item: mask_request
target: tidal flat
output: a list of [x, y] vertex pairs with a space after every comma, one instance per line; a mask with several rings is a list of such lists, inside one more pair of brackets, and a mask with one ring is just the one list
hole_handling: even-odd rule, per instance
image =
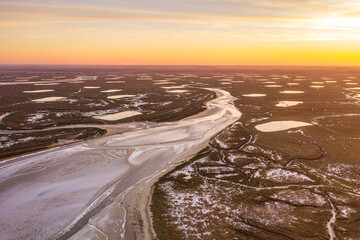
[[[360, 166], [359, 162], [360, 122], [359, 88], [354, 87], [360, 80], [360, 72], [357, 68], [243, 67], [166, 67], [97, 67], [62, 69], [54, 71], [45, 67], [40, 69], [0, 69], [0, 179], [0, 208], [1, 239], [103, 239], [334, 239], [356, 239], [360, 237], [358, 222], [360, 215]], [[110, 94], [121, 91], [121, 95]], [[225, 80], [232, 84], [223, 84]]]

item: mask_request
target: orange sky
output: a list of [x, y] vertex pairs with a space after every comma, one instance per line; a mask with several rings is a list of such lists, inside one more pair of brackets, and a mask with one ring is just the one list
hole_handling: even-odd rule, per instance
[[115, 1], [89, 1], [76, 3], [56, 0], [45, 3], [34, 1], [0, 1], [0, 64], [179, 64], [280, 65], [360, 65], [360, 13], [360, 8], [351, 1], [335, 1], [331, 3], [321, 0], [315, 0], [299, 5], [298, 1], [271, 0], [259, 0], [256, 5], [251, 1], [221, 0], [216, 3], [207, 0], [181, 1], [172, 0], [170, 5], [160, 0], [140, 0], [135, 3], [124, 1], [121, 6]]

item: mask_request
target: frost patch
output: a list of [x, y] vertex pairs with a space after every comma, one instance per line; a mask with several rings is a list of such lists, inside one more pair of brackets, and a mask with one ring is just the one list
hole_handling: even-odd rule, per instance
[[314, 182], [314, 180], [306, 176], [306, 175], [291, 171], [278, 168], [277, 169], [273, 169], [266, 171], [266, 178], [269, 180], [276, 182], [288, 183], [305, 182]]

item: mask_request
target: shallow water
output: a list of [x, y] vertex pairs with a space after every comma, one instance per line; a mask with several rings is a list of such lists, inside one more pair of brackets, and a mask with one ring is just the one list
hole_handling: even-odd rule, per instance
[[300, 91], [290, 90], [284, 90], [286, 91], [282, 91], [279, 93], [288, 94], [297, 94], [304, 93], [304, 91]]
[[122, 91], [121, 89], [110, 89], [108, 90], [104, 90], [100, 92], [106, 93], [110, 93]]
[[93, 116], [93, 118], [103, 120], [110, 121], [114, 121], [127, 118], [134, 116], [140, 115], [142, 114], [141, 112], [133, 111], [124, 111], [126, 112], [121, 112], [112, 114], [108, 114], [96, 116]]
[[172, 89], [185, 88], [185, 86], [169, 86], [167, 87], [162, 87], [160, 88], [167, 89]]
[[297, 121], [273, 121], [271, 122], [265, 123], [255, 126], [256, 129], [262, 132], [273, 132], [286, 130], [294, 128], [300, 128], [298, 127], [309, 126], [313, 124]]
[[125, 81], [106, 81], [106, 83], [125, 83]]
[[84, 89], [96, 89], [100, 88], [100, 86], [85, 86]]
[[[106, 136], [82, 143], [69, 145], [22, 157], [13, 163], [3, 166], [0, 171], [3, 181], [17, 179], [6, 186], [0, 197], [1, 217], [6, 216], [7, 220], [5, 225], [0, 226], [4, 238], [11, 236], [15, 239], [55, 239], [57, 234], [63, 229], [68, 230], [91, 209], [96, 206], [116, 188], [115, 183], [121, 184], [121, 189], [125, 189], [161, 170], [168, 167], [168, 162], [182, 154], [195, 148], [226, 126], [237, 120], [241, 114], [232, 103], [234, 98], [224, 91], [218, 90], [212, 90], [218, 92], [218, 98], [214, 99], [207, 103], [208, 110], [182, 120], [162, 125], [143, 123], [143, 129], [135, 128], [133, 123], [126, 124], [119, 127], [118, 134]], [[132, 114], [142, 114], [137, 112], [124, 112], [116, 114], [110, 114], [97, 117], [107, 120], [112, 120]], [[127, 178], [123, 174], [133, 166], [137, 166], [131, 176]], [[130, 138], [136, 145], [129, 148]], [[122, 133], [123, 129], [129, 129], [127, 133]], [[141, 147], [139, 143], [150, 143]], [[139, 165], [146, 161], [152, 163]], [[60, 199], [61, 203], [53, 200]], [[111, 130], [116, 125], [111, 125]], [[163, 145], [156, 141], [162, 141]]]
[[170, 90], [166, 92], [173, 93], [184, 93], [189, 91], [187, 90]]
[[288, 107], [297, 105], [303, 103], [302, 101], [281, 101], [277, 104], [275, 105], [278, 107]]
[[265, 85], [265, 87], [272, 88], [278, 88], [283, 86], [281, 85]]
[[38, 102], [48, 102], [55, 101], [63, 99], [65, 99], [65, 97], [47, 97], [45, 98], [35, 99], [31, 101]]
[[248, 97], [264, 97], [267, 95], [265, 94], [244, 94], [241, 96]]
[[51, 92], [55, 90], [47, 89], [45, 90], [37, 90], [23, 91], [25, 93], [38, 93]]

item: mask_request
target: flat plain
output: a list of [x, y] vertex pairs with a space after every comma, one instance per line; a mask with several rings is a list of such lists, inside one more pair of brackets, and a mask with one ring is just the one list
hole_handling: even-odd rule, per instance
[[[10, 210], [1, 212], [0, 221], [4, 239], [25, 238], [62, 238], [86, 236], [95, 240], [102, 234], [111, 239], [135, 237], [130, 223], [137, 223], [137, 229], [146, 220], [152, 230], [150, 238], [172, 239], [356, 239], [360, 237], [358, 222], [360, 218], [360, 149], [360, 99], [359, 94], [360, 72], [357, 68], [293, 67], [229, 67], [213, 66], [191, 67], [29, 67], [15, 68], [2, 66], [0, 70], [0, 168], [1, 208]], [[145, 217], [121, 213], [105, 217], [104, 212], [117, 202], [124, 192], [131, 191], [131, 187], [155, 173], [159, 173], [151, 189], [146, 207], [150, 210]], [[176, 157], [190, 151], [196, 151], [180, 160], [169, 167], [169, 163]], [[74, 201], [67, 196], [77, 193], [80, 200]], [[29, 196], [22, 201], [9, 203], [20, 196]], [[44, 214], [30, 224], [33, 214]], [[97, 217], [107, 221], [90, 222]], [[19, 212], [9, 211], [21, 205]], [[29, 210], [30, 206], [42, 206], [37, 209]], [[26, 191], [34, 187], [33, 195]], [[58, 218], [62, 219], [55, 224], [51, 222]]]

